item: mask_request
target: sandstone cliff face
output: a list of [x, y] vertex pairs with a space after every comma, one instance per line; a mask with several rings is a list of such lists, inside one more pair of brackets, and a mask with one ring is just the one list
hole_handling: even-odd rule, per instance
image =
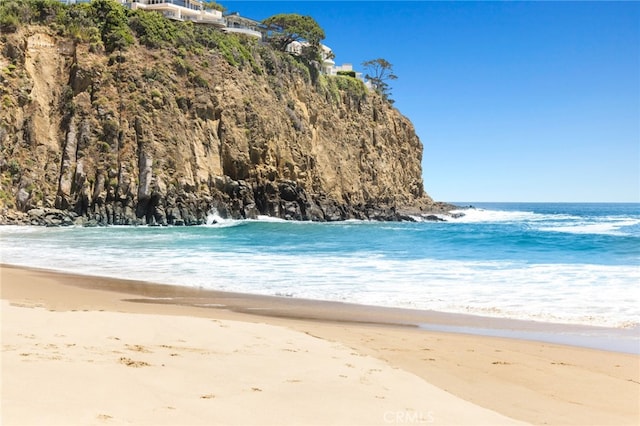
[[60, 38], [44, 27], [26, 26], [0, 40], [0, 172], [0, 211], [20, 210], [54, 208], [74, 212], [81, 220], [104, 224], [202, 224], [214, 208], [222, 217], [251, 218], [260, 214], [296, 220], [339, 220], [351, 218], [400, 219], [404, 213], [436, 211], [440, 207], [425, 194], [421, 177], [422, 146], [410, 121], [373, 93], [338, 88], [337, 82], [323, 76], [312, 83], [307, 70], [292, 58], [260, 45], [251, 46], [254, 65], [233, 66], [214, 50], [195, 55], [174, 49], [148, 49], [137, 45], [111, 55], [90, 52], [88, 46]]

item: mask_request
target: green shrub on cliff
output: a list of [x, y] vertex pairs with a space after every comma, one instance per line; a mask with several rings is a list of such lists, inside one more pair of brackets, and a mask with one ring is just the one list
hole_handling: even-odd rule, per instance
[[130, 26], [137, 36], [140, 43], [152, 48], [156, 48], [175, 44], [181, 32], [184, 33], [184, 30], [181, 31], [174, 23], [167, 19], [161, 14], [157, 12], [148, 12], [140, 10], [136, 10], [130, 13], [129, 22]]
[[112, 0], [93, 0], [90, 4], [95, 15], [97, 27], [99, 28], [102, 40], [108, 53], [124, 48], [133, 43], [134, 39], [128, 24], [128, 19], [126, 11], [123, 6]]
[[197, 25], [194, 29], [195, 41], [201, 46], [206, 49], [215, 49], [223, 56], [228, 63], [236, 67], [241, 68], [248, 64], [255, 73], [261, 74], [262, 70], [254, 58], [252, 51], [255, 46], [255, 41], [246, 37], [239, 35], [222, 33], [211, 28]]
[[0, 27], [3, 31], [14, 32], [20, 25], [32, 23], [45, 24], [52, 24], [60, 14], [64, 12], [64, 5], [60, 2], [56, 0], [3, 0], [0, 4]]
[[55, 21], [59, 14], [63, 13], [64, 7], [62, 3], [58, 1], [54, 0], [32, 0], [31, 5], [35, 15], [35, 20], [42, 23], [51, 23]]
[[367, 94], [367, 90], [364, 84], [361, 80], [353, 78], [349, 76], [339, 76], [330, 76], [329, 79], [341, 90], [345, 91], [351, 95], [357, 97], [363, 97]]
[[0, 15], [0, 33], [4, 32], [9, 33], [16, 31], [20, 23], [20, 19], [16, 15], [4, 13]]
[[91, 45], [103, 47], [102, 38], [99, 30], [95, 23], [95, 19], [92, 8], [87, 4], [79, 4], [68, 7], [64, 12], [59, 14], [56, 21], [56, 26], [59, 34], [71, 37], [75, 40], [81, 42], [89, 42]]
[[76, 4], [67, 6], [56, 0], [3, 0], [0, 4], [0, 28], [4, 32], [15, 32], [20, 25], [32, 24], [48, 25], [62, 35], [70, 36], [80, 41], [95, 42], [98, 35], [107, 52], [125, 48], [134, 41], [133, 36], [129, 27], [126, 9], [114, 0], [95, 0], [88, 4]]
[[353, 78], [356, 78], [356, 72], [351, 70], [349, 71], [337, 71], [337, 75], [340, 76], [345, 76]]
[[367, 94], [367, 88], [361, 80], [349, 77], [349, 76], [338, 75], [336, 76], [321, 76], [318, 81], [320, 90], [324, 91], [326, 97], [334, 102], [339, 102], [342, 98], [342, 93], [344, 93], [350, 97], [355, 98], [364, 98]]

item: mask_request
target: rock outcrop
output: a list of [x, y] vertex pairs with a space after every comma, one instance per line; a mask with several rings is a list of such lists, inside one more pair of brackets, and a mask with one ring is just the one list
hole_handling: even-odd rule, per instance
[[[365, 90], [359, 82], [346, 77], [311, 77], [308, 69], [288, 55], [244, 40], [253, 57], [251, 61], [232, 65], [216, 49], [195, 54], [175, 49], [151, 49], [138, 45], [109, 55], [57, 35], [48, 27], [24, 26], [14, 33], [0, 37], [0, 221], [9, 222], [20, 216], [28, 223], [166, 224], [187, 225], [204, 223], [212, 209], [223, 217], [248, 218], [265, 215], [294, 220], [332, 221], [353, 218], [388, 220], [408, 219], [410, 214], [426, 214], [448, 210], [448, 206], [434, 203], [424, 191], [421, 175], [422, 146], [410, 121], [376, 94]], [[31, 212], [21, 216], [14, 211]]]

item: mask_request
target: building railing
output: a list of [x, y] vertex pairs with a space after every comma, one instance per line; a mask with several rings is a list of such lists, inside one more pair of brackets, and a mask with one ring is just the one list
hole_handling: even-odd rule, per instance
[[231, 27], [227, 26], [222, 29], [224, 32], [228, 33], [243, 34], [262, 39], [263, 35], [261, 32], [253, 30], [248, 28], [236, 27]]

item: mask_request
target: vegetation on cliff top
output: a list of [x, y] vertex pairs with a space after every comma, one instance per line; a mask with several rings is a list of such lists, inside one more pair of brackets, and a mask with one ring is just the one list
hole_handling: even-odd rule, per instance
[[[189, 52], [197, 55], [209, 50], [215, 50], [230, 64], [239, 68], [250, 67], [257, 75], [266, 71], [257, 63], [254, 52], [258, 52], [269, 66], [271, 54], [266, 46], [259, 45], [254, 39], [236, 35], [223, 33], [212, 27], [167, 19], [159, 13], [139, 10], [129, 10], [113, 0], [94, 0], [89, 3], [66, 5], [56, 0], [3, 0], [0, 4], [0, 29], [4, 33], [13, 33], [23, 25], [33, 24], [50, 26], [59, 36], [70, 37], [76, 42], [89, 44], [93, 52], [103, 51], [110, 53], [120, 51], [137, 42], [150, 48], [173, 48], [181, 52]], [[324, 31], [312, 17], [289, 14], [279, 14], [265, 20], [265, 25], [272, 29], [270, 44], [278, 51], [283, 52], [286, 45], [293, 41], [305, 40], [309, 43], [300, 56], [287, 55], [287, 61], [295, 63], [307, 80], [318, 83], [324, 88], [327, 80], [336, 79], [328, 85], [333, 88], [331, 96], [337, 98], [334, 90], [348, 90], [352, 96], [365, 96], [366, 90], [360, 81], [349, 81], [342, 77], [324, 77], [320, 82], [317, 66], [320, 42], [325, 36]]]
[[65, 5], [56, 0], [4, 0], [0, 5], [0, 29], [8, 33], [15, 32], [21, 25], [36, 24], [49, 26], [62, 36], [72, 37], [76, 42], [87, 42], [92, 44], [95, 51], [103, 49], [108, 53], [125, 48], [134, 43], [136, 36], [139, 43], [151, 48], [171, 47], [180, 47], [195, 52], [217, 45], [224, 35], [210, 27], [197, 25], [187, 21], [183, 22], [172, 21], [155, 12], [147, 12], [140, 10], [129, 10], [112, 0], [95, 0], [89, 3]]

